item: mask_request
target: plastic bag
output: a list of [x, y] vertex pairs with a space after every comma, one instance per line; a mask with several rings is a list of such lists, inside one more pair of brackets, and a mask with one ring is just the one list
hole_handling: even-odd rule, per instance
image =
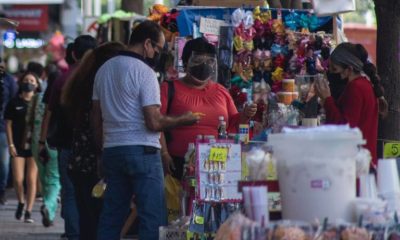
[[180, 212], [180, 197], [182, 189], [181, 183], [175, 178], [170, 175], [167, 175], [164, 180], [165, 192], [168, 214], [168, 222], [171, 222], [179, 218]]

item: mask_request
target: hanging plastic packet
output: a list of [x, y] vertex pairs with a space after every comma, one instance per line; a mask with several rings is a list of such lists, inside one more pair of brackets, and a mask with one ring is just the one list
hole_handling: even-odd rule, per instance
[[200, 203], [193, 202], [193, 209], [192, 216], [190, 221], [189, 230], [191, 232], [202, 234], [205, 233], [205, 209], [203, 204], [198, 204]]
[[216, 232], [218, 229], [218, 223], [216, 217], [216, 210], [212, 203], [206, 203], [204, 204], [205, 212], [205, 232], [212, 233]]
[[102, 198], [106, 189], [107, 184], [104, 181], [104, 179], [102, 179], [93, 187], [92, 192], [92, 196], [95, 198]]

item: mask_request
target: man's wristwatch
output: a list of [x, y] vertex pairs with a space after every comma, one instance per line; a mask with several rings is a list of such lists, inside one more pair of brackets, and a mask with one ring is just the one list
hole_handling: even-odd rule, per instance
[[39, 140], [39, 144], [41, 145], [45, 145], [47, 143], [45, 141]]

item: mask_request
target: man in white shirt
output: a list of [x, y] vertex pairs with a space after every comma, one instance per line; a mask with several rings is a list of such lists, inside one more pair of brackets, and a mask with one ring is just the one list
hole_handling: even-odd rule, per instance
[[104, 150], [102, 158], [103, 168], [107, 185], [102, 213], [99, 224], [98, 235], [99, 240], [115, 240], [120, 239], [120, 232], [129, 211], [131, 198], [134, 194], [140, 223], [139, 230], [139, 238], [149, 240], [158, 239], [158, 227], [167, 224], [167, 216], [164, 195], [163, 172], [160, 154], [160, 131], [182, 125], [192, 125], [199, 121], [198, 117], [190, 113], [175, 117], [163, 116], [160, 112], [160, 90], [156, 75], [150, 65], [155, 64], [165, 43], [165, 38], [160, 28], [155, 22], [145, 21], [136, 27], [131, 34], [128, 50], [109, 60], [100, 68], [96, 75], [93, 92], [92, 126], [96, 132], [97, 145]]

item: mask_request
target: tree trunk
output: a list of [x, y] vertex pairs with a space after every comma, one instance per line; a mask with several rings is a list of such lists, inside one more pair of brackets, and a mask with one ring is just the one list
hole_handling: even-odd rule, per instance
[[143, 14], [144, 0], [122, 0], [121, 5], [121, 9], [127, 12], [134, 12], [139, 14]]
[[374, 0], [375, 4], [375, 9], [377, 20], [377, 65], [378, 71], [385, 89], [385, 97], [389, 104], [389, 113], [386, 119], [380, 121], [379, 128], [379, 138], [391, 140], [400, 140], [400, 64], [400, 50], [400, 1], [396, 0]]

